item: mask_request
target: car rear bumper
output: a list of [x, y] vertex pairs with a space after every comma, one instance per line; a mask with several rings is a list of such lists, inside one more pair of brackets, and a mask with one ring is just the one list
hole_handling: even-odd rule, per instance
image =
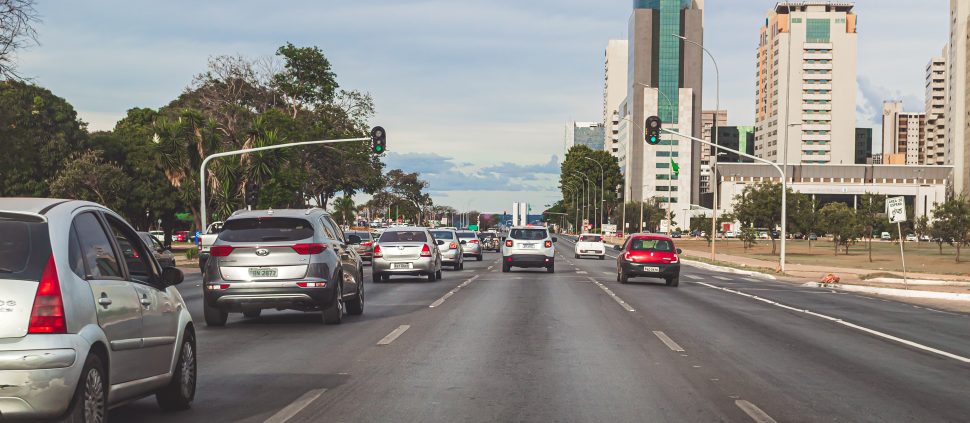
[[583, 256], [583, 255], [594, 256], [605, 256], [605, 249], [585, 248], [578, 248], [575, 250], [575, 254]]
[[481, 255], [482, 253], [482, 249], [480, 245], [476, 245], [473, 247], [465, 247], [462, 249], [463, 253], [463, 255], [468, 256], [474, 256]]
[[[372, 263], [372, 272], [376, 273], [380, 273], [404, 275], [424, 275], [435, 271], [435, 261], [430, 257], [423, 257], [414, 260], [398, 259], [390, 260], [383, 258], [375, 258]], [[399, 268], [395, 265], [409, 263], [411, 267], [405, 268]]]
[[554, 257], [537, 254], [514, 254], [502, 258], [504, 263], [514, 267], [545, 267], [554, 265]]
[[[84, 357], [78, 355], [78, 351], [88, 351], [90, 347], [85, 339], [77, 335], [30, 335], [13, 344], [4, 345], [0, 353], [0, 421], [28, 419], [51, 419], [61, 416], [66, 412], [74, 393], [84, 365]], [[44, 337], [41, 346], [29, 339], [39, 337]]]
[[443, 263], [454, 264], [459, 262], [459, 258], [462, 254], [459, 253], [459, 250], [448, 250], [441, 253]]
[[[217, 284], [207, 284], [205, 291], [205, 300], [209, 305], [228, 312], [239, 312], [260, 309], [291, 309], [307, 311], [327, 308], [332, 302], [335, 291], [331, 283], [324, 287], [304, 288], [295, 286], [291, 287], [253, 287], [256, 283], [245, 283], [231, 284], [229, 289], [210, 290], [208, 286]], [[310, 282], [325, 282], [323, 281], [306, 281]]]
[[[636, 277], [670, 278], [679, 277], [680, 263], [639, 263], [623, 262], [621, 265], [622, 270], [627, 276]], [[645, 267], [654, 267], [660, 270], [656, 272], [644, 270]]]

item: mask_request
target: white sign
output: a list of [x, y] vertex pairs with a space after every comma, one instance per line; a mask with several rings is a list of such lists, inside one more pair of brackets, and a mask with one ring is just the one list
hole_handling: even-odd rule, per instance
[[669, 225], [669, 221], [665, 219], [660, 221], [660, 225], [659, 232], [662, 233], [666, 233], [668, 230]]
[[906, 216], [904, 197], [894, 197], [886, 199], [886, 206], [887, 214], [891, 223], [898, 223], [907, 221]]
[[617, 225], [613, 224], [606, 224], [602, 225], [602, 232], [605, 233], [615, 233], [617, 230]]

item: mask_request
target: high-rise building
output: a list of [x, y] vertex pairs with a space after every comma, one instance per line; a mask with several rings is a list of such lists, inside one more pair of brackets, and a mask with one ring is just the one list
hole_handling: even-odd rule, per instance
[[[718, 126], [718, 145], [740, 151], [754, 156], [755, 127], [751, 126]], [[730, 152], [724, 152], [720, 153], [714, 153], [718, 163], [751, 163], [755, 160]]]
[[604, 138], [605, 129], [603, 124], [599, 122], [573, 122], [571, 128], [570, 147], [577, 145], [584, 145], [595, 151], [600, 151], [604, 150]]
[[[620, 164], [625, 171], [625, 197], [634, 200], [656, 199], [663, 206], [672, 208], [682, 224], [686, 224], [690, 204], [696, 204], [699, 194], [699, 161], [700, 149], [693, 148], [693, 143], [663, 134], [660, 145], [648, 146], [640, 139], [646, 116], [657, 115], [662, 119], [664, 127], [697, 137], [701, 136], [701, 114], [703, 51], [696, 46], [683, 42], [676, 34], [699, 44], [703, 43], [703, 0], [635, 0], [629, 23], [627, 94], [625, 110], [621, 111], [618, 134], [628, 139], [625, 163]], [[672, 160], [680, 169], [679, 174], [672, 169]]]
[[[761, 27], [757, 57], [756, 118], [757, 137], [755, 151], [757, 156], [780, 163], [843, 164], [854, 163], [854, 141], [857, 82], [857, 20], [852, 3], [820, 1], [801, 1], [797, 2], [780, 2], [767, 14], [766, 25]], [[787, 141], [787, 160], [783, 156]]]
[[620, 107], [627, 95], [628, 53], [628, 40], [610, 40], [605, 51], [605, 68], [603, 110], [603, 123], [605, 130], [604, 146], [606, 150], [619, 160], [620, 154], [619, 123], [620, 117], [619, 113]]
[[[723, 127], [727, 126], [727, 110], [716, 111], [706, 110], [702, 112], [702, 134], [701, 138], [709, 142], [713, 142], [712, 136], [715, 116], [717, 117], [717, 127]], [[711, 148], [704, 146], [700, 148], [700, 155], [699, 159], [700, 167], [699, 181], [700, 192], [704, 193], [711, 192], [710, 179], [711, 181]]]
[[947, 165], [946, 148], [947, 144], [946, 139], [946, 94], [947, 54], [948, 47], [944, 47], [943, 55], [931, 58], [926, 68], [926, 84], [925, 105], [926, 123], [925, 146], [925, 165]]
[[882, 153], [884, 158], [890, 155], [901, 154], [905, 156], [904, 163], [908, 165], [919, 165], [924, 164], [925, 156], [925, 113], [912, 113], [904, 112], [902, 102], [896, 101], [888, 101], [884, 103], [883, 118], [883, 128]]
[[872, 149], [872, 142], [873, 132], [872, 128], [856, 128], [855, 135], [855, 164], [867, 164], [873, 158]]
[[947, 164], [954, 166], [952, 187], [955, 194], [970, 195], [970, 128], [967, 115], [970, 110], [970, 95], [967, 91], [968, 87], [968, 53], [966, 49], [970, 48], [968, 26], [970, 18], [970, 2], [963, 0], [950, 0], [950, 37], [947, 61], [947, 81], [946, 136], [945, 153]]

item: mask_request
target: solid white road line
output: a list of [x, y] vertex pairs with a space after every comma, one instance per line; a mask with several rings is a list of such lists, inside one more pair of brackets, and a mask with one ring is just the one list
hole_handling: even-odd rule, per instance
[[443, 303], [449, 298], [456, 293], [480, 277], [480, 275], [476, 275], [471, 278], [465, 281], [452, 290], [445, 294], [440, 298], [429, 305], [429, 308], [435, 308], [439, 306]]
[[758, 407], [750, 402], [745, 400], [736, 400], [735, 403], [738, 407], [752, 418], [756, 423], [776, 423], [776, 421], [766, 413]]
[[625, 309], [630, 312], [634, 312], [636, 310], [633, 308], [614, 293], [607, 287], [605, 285], [590, 277], [587, 279], [599, 287], [605, 292], [615, 301], [621, 306]]
[[901, 338], [882, 332], [849, 322], [842, 319], [818, 313], [805, 309], [800, 309], [760, 297], [735, 290], [716, 286], [701, 282], [697, 283], [706, 287], [723, 291], [746, 297], [788, 310], [806, 314], [854, 329], [885, 339], [948, 358], [965, 363], [970, 363], [970, 358], [961, 356]]
[[703, 278], [703, 277], [691, 274], [686, 274], [687, 277], [696, 280], [702, 280]]
[[323, 394], [327, 389], [322, 388], [309, 391], [293, 402], [263, 422], [266, 423], [284, 423], [293, 417], [309, 405]]
[[662, 331], [652, 331], [669, 349], [675, 352], [686, 352], [683, 348]]
[[391, 332], [377, 343], [377, 345], [389, 345], [401, 335], [410, 328], [410, 325], [402, 325], [397, 328]]
[[715, 274], [714, 278], [724, 281], [730, 281], [731, 279], [727, 277], [716, 275]]

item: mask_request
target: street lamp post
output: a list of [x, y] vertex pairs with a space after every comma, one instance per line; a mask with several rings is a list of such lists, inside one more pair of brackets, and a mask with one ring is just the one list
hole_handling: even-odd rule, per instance
[[[584, 182], [581, 178], [574, 179], [569, 182], [577, 182], [580, 189], [582, 189], [585, 194], [585, 196], [588, 200], [588, 188]], [[588, 208], [581, 200], [577, 209], [577, 223], [580, 216], [584, 214], [584, 210], [588, 210]], [[572, 174], [568, 176], [574, 177], [581, 174], [575, 172]], [[580, 198], [584, 197], [581, 193]], [[577, 228], [579, 226], [578, 223], [577, 224]]]
[[[720, 110], [719, 103], [719, 70], [716, 60], [712, 54], [702, 45], [677, 34], [671, 34], [671, 36], [678, 38], [684, 42], [692, 44], [702, 49], [712, 61], [715, 67], [716, 81], [716, 99], [715, 114], [713, 119], [712, 132], [712, 141], [716, 149], [718, 145], [718, 127], [717, 123]], [[716, 168], [717, 161], [715, 156], [711, 169], [713, 180], [712, 211], [711, 256], [711, 260], [716, 260], [716, 250], [715, 246], [717, 222], [717, 194], [718, 188]], [[785, 220], [783, 216], [782, 223], [782, 232], [785, 233]], [[783, 203], [785, 200], [785, 193], [783, 189]], [[784, 243], [782, 249], [782, 256], [784, 256]]]
[[592, 205], [591, 198], [591, 188], [592, 182], [584, 174], [576, 172], [576, 175], [580, 176], [585, 183], [586, 191], [586, 208], [585, 219], [587, 222], [591, 220], [590, 217], [590, 206]]
[[[601, 171], [600, 198], [600, 211], [597, 212], [597, 219], [599, 220], [600, 228], [602, 228], [602, 214], [605, 209], [604, 187], [605, 177], [605, 168], [597, 161], [585, 155], [583, 158], [592, 162], [599, 166]], [[595, 202], [595, 196], [594, 199]]]

